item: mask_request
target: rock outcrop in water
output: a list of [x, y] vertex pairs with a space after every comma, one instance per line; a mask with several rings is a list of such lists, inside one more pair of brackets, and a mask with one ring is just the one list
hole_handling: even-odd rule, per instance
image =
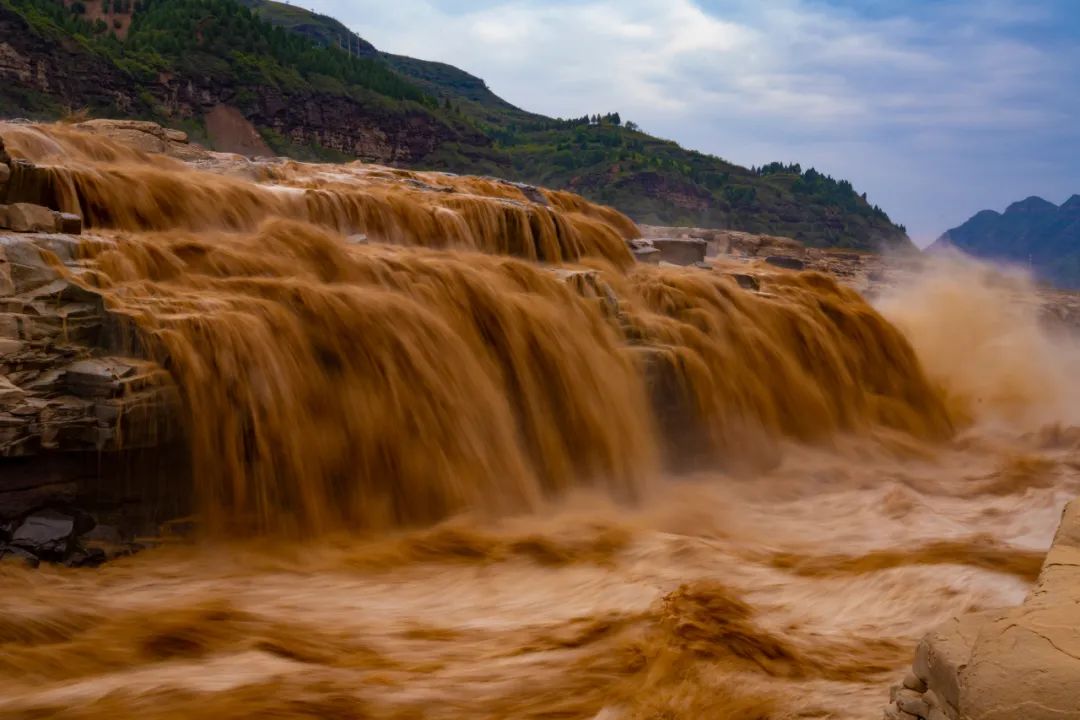
[[[74, 502], [83, 492], [101, 488], [95, 478], [103, 468], [115, 473], [126, 461], [119, 456], [141, 448], [163, 448], [171, 438], [169, 417], [175, 413], [176, 400], [161, 368], [137, 359], [109, 357], [124, 344], [124, 325], [106, 311], [103, 298], [78, 282], [78, 274], [86, 271], [77, 258], [79, 239], [59, 234], [11, 234], [0, 231], [0, 454], [3, 470], [0, 480], [0, 522], [14, 520], [37, 507], [56, 501]], [[55, 263], [67, 263], [62, 271]]]
[[1075, 501], [1066, 507], [1055, 539], [1035, 586], [1021, 607], [978, 612], [958, 617], [926, 636], [919, 645], [910, 676], [893, 690], [893, 704], [886, 711], [885, 720], [900, 720], [913, 717], [922, 720], [1052, 720], [1080, 717], [1077, 689], [1080, 678], [1080, 516], [1080, 501]]

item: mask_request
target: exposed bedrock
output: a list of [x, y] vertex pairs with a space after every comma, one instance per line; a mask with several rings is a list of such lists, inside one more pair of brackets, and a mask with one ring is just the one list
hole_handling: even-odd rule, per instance
[[[0, 231], [0, 557], [35, 551], [33, 539], [64, 525], [64, 521], [34, 519], [41, 513], [71, 517], [77, 507], [120, 526], [129, 538], [183, 511], [183, 498], [166, 498], [165, 490], [176, 483], [159, 482], [167, 475], [183, 473], [183, 454], [176, 451], [176, 393], [166, 373], [154, 363], [130, 357], [132, 345], [126, 324], [107, 312], [101, 297], [64, 276], [85, 271], [77, 257], [79, 238], [54, 234], [6, 234]], [[80, 526], [38, 548], [43, 559], [64, 561], [84, 550], [75, 540], [94, 528]]]
[[1080, 499], [1069, 504], [1035, 586], [1021, 607], [975, 613], [956, 618], [928, 634], [918, 646], [912, 670], [901, 686], [894, 687], [884, 718], [921, 718], [925, 720], [1066, 720], [1080, 718]]

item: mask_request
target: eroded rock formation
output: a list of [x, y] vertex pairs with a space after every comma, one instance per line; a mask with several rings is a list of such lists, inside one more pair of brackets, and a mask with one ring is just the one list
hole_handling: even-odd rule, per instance
[[1068, 505], [1035, 587], [1020, 607], [974, 613], [955, 618], [925, 637], [918, 646], [911, 674], [893, 692], [893, 704], [886, 709], [885, 720], [1056, 720], [1080, 718], [1080, 522], [1080, 500]]
[[[19, 531], [37, 512], [65, 513], [78, 506], [123, 524], [128, 538], [154, 524], [158, 492], [152, 488], [161, 477], [184, 478], [182, 455], [172, 457], [177, 403], [174, 387], [160, 367], [148, 361], [115, 355], [131, 345], [123, 322], [106, 311], [102, 297], [73, 280], [84, 269], [77, 258], [79, 238], [55, 234], [0, 234], [0, 555], [82, 563], [94, 560], [70, 532], [63, 534], [63, 545], [36, 546], [32, 541], [39, 531], [20, 538]], [[178, 504], [166, 509], [166, 516], [184, 504], [181, 497]], [[167, 462], [176, 463], [171, 470], [162, 470]]]

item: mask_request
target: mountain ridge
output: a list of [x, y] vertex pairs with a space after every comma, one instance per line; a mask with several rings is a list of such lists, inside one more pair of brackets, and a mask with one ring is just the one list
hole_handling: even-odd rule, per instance
[[[364, 160], [405, 167], [488, 175], [575, 191], [594, 201], [612, 205], [638, 221], [651, 224], [716, 227], [794, 237], [808, 245], [860, 249], [913, 248], [904, 230], [845, 181], [793, 164], [774, 163], [750, 169], [650, 136], [613, 113], [563, 120], [530, 113], [502, 100], [479, 78], [447, 64], [384, 53], [334, 19], [268, 0], [81, 0], [0, 0], [0, 113], [53, 118], [84, 106], [90, 115], [156, 120], [186, 130], [196, 140], [210, 143], [205, 117], [221, 105], [250, 123], [275, 153], [310, 160]], [[77, 11], [92, 5], [93, 24]]]
[[1028, 266], [1037, 278], [1064, 288], [1080, 288], [1080, 195], [1074, 194], [1059, 206], [1038, 196], [1032, 196], [1010, 204], [1002, 213], [992, 210], [981, 210], [963, 224], [946, 232], [926, 249], [930, 252], [951, 248], [987, 260]]

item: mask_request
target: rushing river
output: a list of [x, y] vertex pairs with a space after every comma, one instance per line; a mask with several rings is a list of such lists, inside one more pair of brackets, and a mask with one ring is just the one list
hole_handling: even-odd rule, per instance
[[635, 231], [624, 217], [561, 192], [536, 197], [495, 181], [347, 166], [268, 165], [255, 174], [203, 169], [62, 127], [0, 126], [11, 153], [49, 167], [58, 204], [83, 215], [95, 235], [85, 243], [86, 281], [137, 328], [148, 353], [168, 369], [183, 398], [198, 539], [147, 551], [91, 571], [0, 565], [0, 716], [34, 718], [874, 718], [925, 631], [961, 612], [1020, 603], [1038, 570], [1063, 506], [1080, 489], [1080, 424], [1073, 342], [1039, 327], [1033, 289], [1016, 279], [957, 262], [912, 275], [870, 303], [824, 275], [760, 270], [760, 293], [742, 289], [724, 269], [635, 267], [623, 240]]

